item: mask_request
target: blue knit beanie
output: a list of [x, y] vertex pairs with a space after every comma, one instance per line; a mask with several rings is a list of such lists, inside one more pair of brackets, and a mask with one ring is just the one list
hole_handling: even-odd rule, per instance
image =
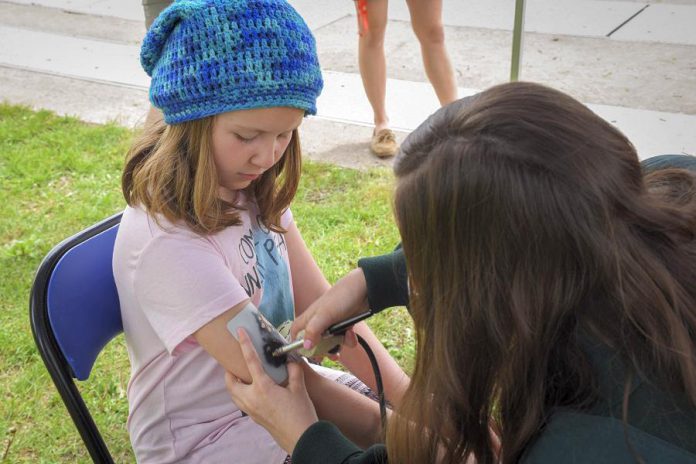
[[276, 107], [292, 107], [302, 109], [308, 114], [316, 114], [316, 101], [323, 85], [313, 34], [299, 15], [285, 0], [177, 0], [160, 14], [147, 32], [142, 45], [140, 59], [144, 70], [151, 76], [150, 99], [153, 105], [161, 109], [168, 124], [175, 124], [233, 110]]

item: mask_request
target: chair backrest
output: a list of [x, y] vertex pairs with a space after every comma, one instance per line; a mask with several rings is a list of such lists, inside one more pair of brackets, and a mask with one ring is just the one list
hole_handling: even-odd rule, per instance
[[94, 462], [113, 462], [109, 452], [73, 380], [86, 380], [89, 376], [97, 356], [110, 340], [123, 331], [119, 303], [112, 270], [112, 257], [115, 238], [122, 214], [117, 214], [86, 229], [62, 242], [51, 250], [40, 265], [35, 278], [30, 303], [31, 325], [37, 347], [56, 386], [91, 455]]

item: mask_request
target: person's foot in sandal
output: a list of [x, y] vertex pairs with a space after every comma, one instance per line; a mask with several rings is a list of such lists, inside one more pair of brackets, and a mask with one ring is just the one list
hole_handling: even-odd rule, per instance
[[394, 156], [398, 150], [398, 146], [394, 132], [390, 129], [387, 128], [374, 132], [371, 141], [370, 148], [375, 155], [380, 158], [386, 158]]

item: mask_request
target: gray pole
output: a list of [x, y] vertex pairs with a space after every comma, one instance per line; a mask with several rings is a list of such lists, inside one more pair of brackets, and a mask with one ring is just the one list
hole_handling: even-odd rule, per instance
[[525, 5], [525, 0], [516, 0], [515, 5], [515, 12], [513, 30], [512, 55], [511, 66], [510, 81], [517, 81], [519, 78], [521, 61], [522, 59], [522, 39], [524, 27]]

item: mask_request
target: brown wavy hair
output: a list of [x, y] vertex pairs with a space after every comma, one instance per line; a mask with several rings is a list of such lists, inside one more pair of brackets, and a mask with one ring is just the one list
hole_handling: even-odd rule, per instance
[[696, 195], [696, 174], [689, 170], [678, 168], [669, 168], [650, 172], [645, 175], [645, 180], [646, 188], [652, 193], [658, 196], [662, 196], [667, 202], [686, 207], [695, 203]]
[[[122, 178], [122, 191], [127, 203], [132, 206], [141, 205], [157, 219], [159, 214], [171, 222], [184, 221], [194, 231], [201, 234], [215, 233], [226, 227], [240, 224], [239, 207], [220, 198], [218, 177], [211, 149], [212, 128], [215, 115], [204, 118], [168, 126], [161, 120], [148, 125], [135, 141], [128, 154]], [[290, 143], [280, 160], [245, 189], [246, 193], [257, 202], [263, 223], [275, 232], [285, 232], [280, 224], [280, 217], [289, 206], [296, 192], [301, 172], [301, 152], [298, 131], [293, 129]]]
[[[571, 97], [543, 86], [529, 83], [504, 84], [441, 109], [407, 138], [394, 166], [398, 179], [394, 207], [409, 271], [411, 311], [416, 328], [417, 348], [413, 377], [398, 414], [392, 416], [387, 432], [389, 463], [460, 463], [473, 456], [481, 463], [516, 463], [556, 408], [566, 406], [582, 410], [597, 399], [596, 378], [580, 342], [585, 336], [607, 345], [620, 355], [628, 370], [645, 377], [667, 391], [681, 393], [696, 406], [696, 260], [694, 207], [671, 202], [646, 190], [636, 150], [624, 135]], [[491, 422], [501, 438], [501, 454], [497, 456], [488, 430]]]

